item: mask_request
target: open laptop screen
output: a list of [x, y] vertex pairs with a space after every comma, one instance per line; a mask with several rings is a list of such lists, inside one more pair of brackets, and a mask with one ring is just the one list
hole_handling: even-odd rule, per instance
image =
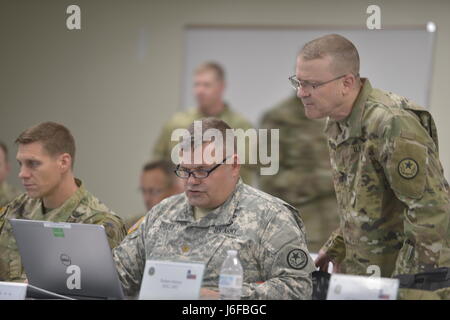
[[100, 225], [73, 223], [57, 223], [42, 221], [10, 219], [14, 234], [29, 283], [34, 286], [57, 293], [70, 296], [108, 298], [123, 299], [123, 294], [104, 228]]

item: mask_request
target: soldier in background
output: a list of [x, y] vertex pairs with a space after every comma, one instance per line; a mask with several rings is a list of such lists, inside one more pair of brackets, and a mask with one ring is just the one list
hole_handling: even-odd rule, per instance
[[259, 187], [266, 192], [282, 199], [296, 207], [300, 213], [306, 227], [308, 248], [312, 252], [317, 253], [329, 236], [339, 225], [339, 216], [335, 192], [333, 184], [331, 168], [326, 138], [323, 129], [325, 125], [325, 119], [309, 119], [305, 116], [304, 107], [299, 99], [294, 95], [270, 110], [263, 115], [260, 127], [266, 129], [279, 129], [279, 172], [273, 176], [260, 175]]
[[8, 156], [8, 150], [6, 144], [0, 141], [0, 209], [10, 202], [12, 200], [19, 195], [19, 191], [8, 183], [6, 179], [10, 171], [10, 168]]
[[75, 156], [75, 141], [69, 130], [62, 125], [52, 122], [45, 122], [24, 131], [16, 140], [18, 147], [17, 157], [20, 167], [19, 175], [26, 192], [15, 199], [0, 211], [0, 281], [17, 281], [24, 280], [25, 276], [20, 256], [9, 219], [18, 219], [39, 220], [55, 222], [82, 223], [103, 225], [111, 248], [119, 244], [126, 235], [126, 230], [121, 219], [90, 193], [85, 188], [81, 181], [75, 178], [73, 172], [73, 167]]
[[433, 118], [428, 111], [405, 98], [390, 92], [372, 88], [368, 79], [359, 77], [360, 60], [357, 49], [349, 40], [339, 35], [333, 34], [310, 41], [302, 49], [297, 58], [296, 75], [290, 79], [305, 107], [306, 117], [313, 119], [328, 117], [325, 133], [328, 139], [333, 176], [341, 217], [340, 228], [336, 230], [320, 251], [315, 264], [325, 270], [331, 260], [335, 270], [349, 274], [368, 275], [374, 272], [385, 278], [400, 274], [413, 274], [437, 268], [450, 266], [450, 213], [449, 186], [444, 176], [439, 157], [437, 131]]
[[[234, 129], [241, 129], [245, 130], [253, 128], [252, 124], [246, 120], [243, 116], [231, 109], [229, 105], [223, 100], [223, 97], [226, 85], [225, 72], [222, 66], [213, 62], [206, 62], [198, 67], [195, 71], [194, 76], [194, 86], [193, 90], [198, 106], [185, 111], [181, 111], [174, 114], [170, 120], [165, 124], [153, 150], [153, 159], [163, 159], [171, 162], [171, 153], [173, 148], [179, 141], [171, 141], [172, 132], [176, 129], [181, 128], [186, 129], [194, 120], [198, 120], [204, 117], [216, 117], [226, 122]], [[244, 181], [249, 184], [253, 184], [256, 166], [243, 165], [241, 174]], [[248, 147], [245, 152], [249, 153]]]
[[[146, 209], [146, 212], [150, 211], [153, 207], [164, 199], [173, 195], [178, 194], [183, 192], [183, 188], [181, 180], [176, 175], [174, 172], [175, 167], [172, 163], [164, 160], [159, 160], [157, 161], [149, 162], [143, 166], [140, 178], [140, 188]], [[143, 220], [145, 216], [143, 214], [139, 216], [138, 220], [131, 223], [132, 227], [128, 231], [129, 234], [135, 231]]]
[[[177, 170], [177, 175], [184, 180], [184, 193], [167, 198], [157, 205], [148, 213], [137, 231], [127, 236], [120, 246], [113, 250], [113, 255], [125, 293], [130, 296], [137, 295], [142, 279], [146, 259], [156, 259], [169, 261], [200, 262], [205, 263], [202, 293], [203, 297], [218, 298], [218, 283], [221, 266], [229, 250], [237, 250], [244, 270], [242, 299], [310, 299], [312, 291], [311, 274], [315, 268], [307, 249], [303, 224], [296, 209], [282, 200], [248, 186], [240, 178], [240, 166], [236, 150], [224, 150], [224, 160], [216, 163], [206, 163], [204, 158], [201, 163], [193, 164], [188, 151], [193, 151], [210, 146], [217, 148], [215, 142], [198, 143], [188, 140], [189, 145], [182, 154], [182, 161]], [[225, 138], [225, 131], [231, 127], [217, 118], [202, 119], [202, 134], [210, 128], [219, 130]], [[193, 136], [193, 126], [189, 131]]]

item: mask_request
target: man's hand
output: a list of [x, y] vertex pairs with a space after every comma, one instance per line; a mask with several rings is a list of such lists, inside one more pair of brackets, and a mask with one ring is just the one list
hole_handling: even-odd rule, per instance
[[220, 298], [220, 292], [205, 288], [201, 288], [200, 295], [200, 299], [203, 300], [219, 300]]
[[316, 259], [315, 262], [316, 267], [318, 267], [320, 271], [327, 272], [328, 272], [329, 263], [333, 263], [333, 273], [339, 273], [340, 271], [340, 264], [335, 263], [332, 259], [327, 253], [322, 250], [320, 250]]

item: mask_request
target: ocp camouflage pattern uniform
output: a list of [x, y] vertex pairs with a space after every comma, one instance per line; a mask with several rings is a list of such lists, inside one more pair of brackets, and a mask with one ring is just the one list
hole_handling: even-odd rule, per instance
[[0, 183], [0, 209], [5, 206], [20, 194], [19, 190], [18, 190], [9, 184], [5, 181], [6, 182]]
[[323, 130], [325, 123], [325, 119], [313, 120], [306, 118], [304, 107], [300, 99], [293, 95], [264, 114], [260, 127], [266, 129], [279, 129], [279, 170], [277, 174], [272, 176], [260, 176], [259, 187], [266, 192], [282, 199], [296, 207], [301, 214], [307, 233], [308, 247], [311, 252], [318, 252], [330, 235], [339, 225], [339, 213], [333, 183], [327, 140]]
[[76, 182], [79, 187], [77, 191], [60, 207], [43, 213], [43, 204], [41, 199], [32, 199], [26, 193], [19, 196], [0, 211], [0, 279], [3, 281], [18, 281], [26, 279], [17, 246], [13, 233], [11, 225], [8, 220], [12, 218], [19, 219], [38, 220], [56, 222], [81, 223], [104, 225], [110, 248], [117, 246], [123, 239], [126, 235], [126, 230], [121, 218], [111, 211], [102, 203], [84, 188], [81, 181], [76, 178]]
[[449, 235], [449, 215], [450, 211], [449, 186], [443, 175], [443, 169], [439, 160], [437, 132], [433, 119], [429, 112], [406, 99], [392, 93], [372, 88], [368, 79], [363, 79], [363, 86], [355, 102], [350, 116], [341, 121], [328, 120], [326, 131], [329, 141], [330, 156], [334, 173], [334, 182], [341, 214], [340, 228], [334, 232], [323, 248], [336, 261], [342, 264], [342, 271], [348, 274], [367, 275], [369, 265], [379, 266], [382, 278], [400, 274], [415, 274], [435, 267], [450, 266]]
[[[199, 110], [198, 108], [191, 108], [187, 110], [175, 113], [169, 121], [165, 124], [159, 137], [154, 147], [152, 158], [154, 160], [164, 160], [171, 161], [171, 153], [173, 148], [177, 145], [178, 141], [171, 141], [171, 136], [173, 131], [180, 128], [187, 129], [195, 120], [199, 120], [205, 117]], [[247, 130], [253, 128], [252, 124], [245, 119], [244, 117], [234, 111], [226, 103], [224, 110], [216, 118], [223, 120], [233, 129], [240, 129]], [[246, 164], [241, 166], [241, 175], [245, 183], [252, 185], [255, 180], [256, 165], [249, 165], [247, 160]], [[246, 161], [249, 157], [248, 155], [250, 148], [246, 148]]]
[[251, 187], [239, 180], [233, 193], [223, 204], [198, 221], [194, 220], [193, 209], [184, 193], [167, 198], [151, 209], [138, 229], [124, 240], [122, 244], [113, 250], [113, 255], [124, 290], [130, 296], [136, 295], [140, 287], [146, 259], [192, 262], [202, 262], [206, 264], [203, 281], [203, 287], [217, 290], [221, 266], [227, 255], [227, 250], [237, 250], [244, 271], [242, 299], [310, 299], [312, 292], [311, 274], [315, 268], [306, 246], [303, 224], [295, 208], [283, 201]]
[[450, 300], [450, 288], [442, 288], [437, 290], [431, 291], [425, 290], [413, 289], [399, 288], [397, 300]]

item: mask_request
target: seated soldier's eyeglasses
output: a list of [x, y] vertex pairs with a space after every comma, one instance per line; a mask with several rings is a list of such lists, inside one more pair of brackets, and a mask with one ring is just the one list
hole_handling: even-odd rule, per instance
[[[340, 76], [324, 82], [316, 82], [314, 83], [306, 81], [302, 81], [297, 79], [296, 75], [294, 75], [288, 78], [294, 90], [298, 91], [300, 87], [305, 90], [308, 90], [312, 88], [313, 90], [319, 87], [339, 79], [344, 77], [348, 74], [345, 74]], [[357, 73], [356, 78], [360, 77]]]
[[211, 173], [212, 172], [225, 162], [229, 157], [225, 157], [222, 162], [216, 165], [210, 169], [200, 169], [190, 170], [185, 168], [181, 168], [179, 164], [176, 169], [174, 171], [177, 176], [183, 179], [187, 179], [192, 175], [194, 178], [199, 179], [204, 179], [208, 177]]

